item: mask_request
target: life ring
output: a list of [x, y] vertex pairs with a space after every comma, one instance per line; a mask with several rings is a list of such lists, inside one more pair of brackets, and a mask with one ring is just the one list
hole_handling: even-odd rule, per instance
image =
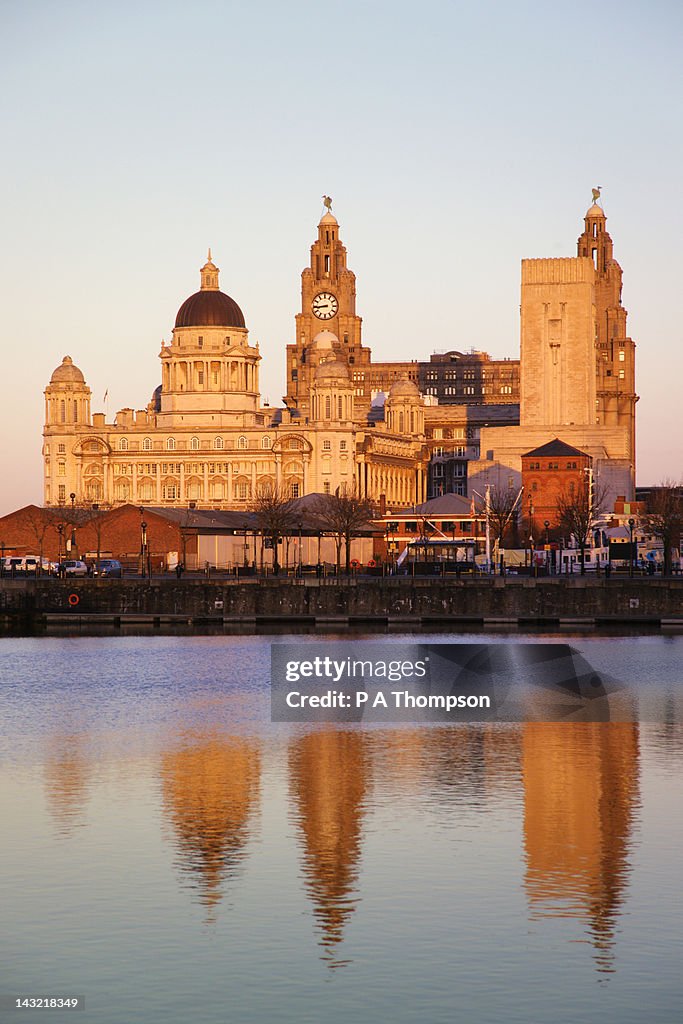
[[376, 563], [374, 559], [370, 559], [368, 563], [367, 564], [369, 568], [374, 568], [376, 565]]
[[68, 602], [70, 606], [74, 607], [78, 605], [80, 600], [78, 594], [73, 593], [68, 596]]
[[355, 569], [360, 567], [360, 562], [356, 559], [352, 559], [350, 563], [351, 567]]

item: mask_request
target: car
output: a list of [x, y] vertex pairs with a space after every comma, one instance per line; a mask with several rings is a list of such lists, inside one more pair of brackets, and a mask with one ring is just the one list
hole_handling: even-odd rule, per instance
[[118, 560], [112, 559], [100, 559], [100, 561], [92, 564], [92, 575], [96, 576], [112, 578], [122, 578], [123, 573], [121, 564]]
[[61, 574], [65, 576], [86, 577], [88, 574], [88, 570], [85, 562], [78, 560], [65, 560], [60, 565]]

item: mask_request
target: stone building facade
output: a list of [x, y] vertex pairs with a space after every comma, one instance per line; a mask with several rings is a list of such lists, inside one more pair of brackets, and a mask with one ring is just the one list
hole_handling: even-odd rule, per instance
[[219, 286], [219, 272], [210, 255], [200, 272], [200, 289], [180, 305], [170, 339], [160, 347], [161, 381], [144, 410], [119, 409], [113, 422], [91, 409], [91, 393], [82, 372], [67, 355], [54, 372], [45, 391], [44, 464], [46, 506], [77, 500], [84, 503], [172, 506], [193, 503], [216, 508], [247, 508], [258, 490], [272, 486], [293, 497], [345, 488], [398, 509], [449, 493], [470, 494], [488, 484], [520, 487], [522, 454], [557, 437], [591, 456], [609, 491], [632, 497], [635, 473], [635, 347], [626, 330], [626, 312], [621, 303], [621, 275], [602, 208], [595, 203], [587, 212], [576, 258], [523, 260], [520, 359], [493, 360], [484, 352], [450, 350], [421, 361], [375, 362], [362, 336], [362, 319], [356, 310], [356, 280], [330, 206], [319, 221], [309, 261], [301, 276], [301, 306], [295, 320], [295, 340], [286, 349], [286, 391], [283, 409], [262, 405], [259, 387], [260, 346], [251, 344], [243, 311]]
[[282, 410], [261, 405], [259, 387], [260, 347], [251, 344], [240, 305], [219, 289], [219, 270], [209, 256], [200, 273], [200, 287], [179, 308], [170, 341], [160, 347], [161, 381], [145, 409], [122, 408], [110, 424], [102, 413], [90, 413], [91, 394], [83, 374], [68, 355], [55, 370], [45, 393], [44, 461], [46, 506], [75, 502], [114, 505], [129, 502], [159, 506], [196, 504], [219, 508], [247, 508], [259, 490], [275, 488], [292, 498], [344, 489], [402, 508], [426, 498], [428, 453], [424, 436], [424, 403], [415, 384], [400, 377], [389, 391], [379, 416], [371, 415], [371, 405], [354, 381], [355, 366], [369, 365], [370, 352], [360, 343], [360, 319], [355, 312], [355, 280], [339, 238], [336, 218], [328, 211], [321, 220], [310, 266], [302, 273], [302, 311], [296, 318], [297, 341], [287, 352], [289, 392]]

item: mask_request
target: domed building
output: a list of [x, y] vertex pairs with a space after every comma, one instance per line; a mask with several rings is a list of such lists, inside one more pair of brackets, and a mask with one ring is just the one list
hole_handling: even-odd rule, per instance
[[[200, 271], [200, 287], [179, 306], [169, 340], [160, 346], [161, 380], [145, 409], [120, 408], [112, 423], [100, 412], [90, 415], [90, 392], [83, 374], [67, 355], [55, 370], [45, 391], [44, 463], [46, 505], [65, 503], [73, 493], [76, 501], [114, 505], [127, 502], [152, 506], [188, 506], [247, 510], [257, 492], [274, 487], [295, 498], [312, 493], [332, 493], [339, 488], [402, 505], [421, 501], [425, 497], [427, 453], [424, 443], [422, 418], [413, 416], [411, 432], [408, 418], [399, 432], [400, 412], [391, 420], [369, 422], [370, 404], [358, 382], [358, 366], [369, 362], [369, 351], [360, 342], [360, 319], [355, 312], [355, 276], [346, 268], [346, 251], [339, 240], [337, 219], [328, 211], [318, 224], [318, 239], [311, 250], [311, 265], [302, 273], [302, 311], [297, 317], [297, 337], [309, 337], [293, 360], [288, 357], [288, 376], [307, 380], [299, 400], [286, 397], [284, 409], [261, 404], [259, 385], [260, 345], [250, 342], [246, 318], [238, 302], [219, 288], [219, 271], [210, 253]], [[406, 399], [411, 405], [422, 406], [418, 392]]]

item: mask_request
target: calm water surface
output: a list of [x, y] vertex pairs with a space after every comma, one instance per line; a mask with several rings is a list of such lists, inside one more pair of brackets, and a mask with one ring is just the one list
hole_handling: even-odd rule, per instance
[[599, 1021], [672, 1023], [683, 1013], [681, 862], [683, 846], [683, 638], [572, 638], [572, 643], [598, 668], [658, 689], [657, 722], [414, 726], [392, 728], [272, 725], [269, 720], [270, 640], [262, 636], [0, 639], [0, 809], [2, 824], [2, 913], [0, 994], [83, 994], [86, 1011], [75, 1017], [49, 1010], [50, 1019], [102, 1022], [302, 1022], [489, 1022], [574, 1024]]

